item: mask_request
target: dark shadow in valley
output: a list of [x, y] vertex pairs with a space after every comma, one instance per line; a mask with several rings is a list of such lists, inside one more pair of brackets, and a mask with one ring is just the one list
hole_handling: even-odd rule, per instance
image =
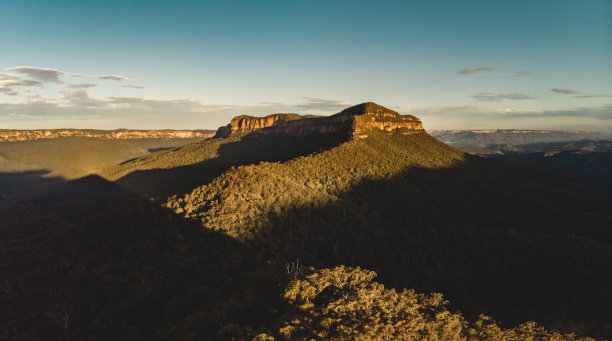
[[329, 134], [317, 134], [302, 136], [293, 136], [282, 134], [274, 134], [263, 136], [246, 135], [238, 141], [221, 144], [217, 152], [218, 157], [190, 165], [164, 169], [158, 169], [135, 171], [124, 176], [115, 182], [137, 193], [160, 196], [177, 195], [182, 195], [208, 182], [218, 176], [231, 167], [234, 167], [262, 162], [281, 162], [332, 148], [336, 146], [347, 139], [346, 133], [331, 133]]
[[567, 150], [561, 151], [545, 152], [507, 152], [503, 155], [489, 156], [497, 158], [525, 163], [544, 169], [557, 172], [570, 172], [592, 183], [600, 188], [612, 199], [612, 152], [609, 148], [605, 150], [586, 151], [582, 150]]
[[12, 173], [0, 172], [0, 203], [9, 200], [41, 191], [45, 189], [50, 185], [63, 182], [62, 178], [56, 177], [45, 177], [51, 172], [48, 170], [35, 170], [29, 171]]
[[[158, 203], [141, 199], [121, 186], [93, 175], [73, 181], [39, 178], [45, 184], [36, 192], [27, 192], [0, 204], [1, 227], [0, 238], [0, 332], [9, 339], [149, 339], [219, 338], [219, 330], [230, 330], [238, 325], [259, 326], [274, 319], [283, 309], [279, 287], [287, 275], [280, 265], [297, 260], [307, 265], [330, 267], [342, 264], [376, 270], [382, 283], [395, 288], [411, 288], [421, 292], [443, 292], [455, 307], [471, 317], [486, 312], [508, 325], [527, 320], [539, 321], [545, 326], [609, 337], [612, 273], [612, 252], [609, 227], [612, 223], [607, 200], [573, 177], [553, 177], [502, 161], [470, 157], [454, 168], [438, 169], [412, 168], [393, 178], [364, 181], [324, 207], [285, 207], [270, 217], [272, 225], [262, 227], [257, 238], [245, 244], [218, 232], [202, 229], [199, 225], [160, 208]], [[232, 151], [246, 158], [249, 140], [219, 152], [229, 158]]]
[[201, 339], [218, 339], [217, 332], [229, 322], [257, 326], [269, 318], [273, 307], [279, 304], [278, 271], [274, 264], [265, 262], [258, 252], [220, 233], [204, 230], [196, 224], [172, 214], [155, 203], [141, 199], [120, 186], [96, 176], [90, 176], [72, 181], [42, 178], [43, 171], [29, 174], [3, 174], [4, 179], [18, 179], [36, 184], [37, 192], [19, 192], [0, 204], [0, 338], [49, 340], [66, 339], [188, 339], [196, 335]]
[[466, 161], [452, 168], [440, 169], [409, 168], [400, 176], [382, 180], [364, 181], [325, 207], [286, 207], [270, 217], [270, 225], [262, 228], [252, 244], [270, 257], [291, 260], [300, 259], [306, 264], [318, 267], [329, 267], [341, 264], [366, 268], [378, 272], [380, 281], [394, 288], [411, 288], [421, 292], [442, 292], [452, 305], [472, 318], [481, 312], [495, 317], [507, 325], [532, 320], [551, 328], [610, 336], [612, 271], [612, 206], [608, 200], [588, 184], [573, 177], [557, 176], [534, 171], [516, 163], [468, 157]]
[[160, 151], [168, 150], [176, 148], [177, 147], [160, 147], [158, 148], [150, 148], [149, 147], [148, 152], [152, 153]]

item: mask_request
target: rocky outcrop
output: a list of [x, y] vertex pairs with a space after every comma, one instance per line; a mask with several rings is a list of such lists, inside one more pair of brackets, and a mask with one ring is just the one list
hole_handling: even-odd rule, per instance
[[255, 117], [243, 115], [235, 117], [228, 125], [220, 128], [217, 132], [216, 137], [225, 137], [237, 133], [250, 133], [254, 136], [281, 133], [296, 136], [300, 136], [321, 133], [328, 133], [345, 132], [353, 137], [362, 138], [367, 137], [367, 131], [373, 129], [382, 130], [388, 132], [399, 132], [405, 134], [409, 134], [423, 131], [422, 122], [417, 118], [410, 115], [403, 115], [372, 102], [368, 102], [348, 108], [337, 114], [328, 117], [312, 116], [303, 116], [295, 114], [276, 114], [263, 117]]
[[76, 129], [42, 129], [38, 130], [0, 130], [0, 142], [8, 142], [41, 139], [49, 139], [65, 137], [83, 137], [107, 139], [142, 139], [147, 138], [156, 139], [207, 138], [213, 136], [213, 131], [209, 130], [136, 130], [128, 129], [106, 130]]
[[228, 125], [219, 128], [215, 136], [218, 137], [226, 137], [234, 133], [246, 133], [265, 128], [282, 125], [288, 122], [304, 119], [317, 117], [315, 116], [304, 116], [290, 113], [286, 114], [279, 113], [262, 117], [257, 117], [245, 115], [235, 116]]

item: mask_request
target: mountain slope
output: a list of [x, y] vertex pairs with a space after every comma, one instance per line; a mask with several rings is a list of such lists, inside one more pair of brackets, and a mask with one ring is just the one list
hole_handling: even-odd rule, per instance
[[[442, 291], [460, 308], [470, 313], [486, 312], [511, 323], [534, 319], [556, 326], [573, 324], [585, 326], [592, 322], [607, 329], [609, 297], [605, 288], [612, 284], [609, 268], [612, 264], [610, 202], [588, 184], [575, 178], [543, 173], [510, 163], [471, 157], [441, 143], [422, 131], [382, 130], [373, 125], [360, 125], [354, 121], [349, 126], [351, 138], [327, 150], [281, 163], [263, 163], [230, 169], [210, 182], [182, 196], [171, 197], [166, 205], [177, 213], [198, 221], [208, 229], [222, 232], [257, 247], [274, 258], [289, 260], [300, 259], [307, 264], [326, 266], [341, 264], [366, 267], [377, 271], [384, 283], [397, 287], [409, 287], [424, 291]], [[366, 118], [369, 108], [350, 108], [350, 116]], [[398, 114], [386, 109], [378, 109], [390, 117]], [[259, 135], [267, 137], [275, 134], [264, 130]], [[574, 297], [560, 301], [559, 297]]]
[[[373, 103], [364, 103], [329, 117], [304, 117], [251, 126], [251, 122], [268, 122], [242, 117], [237, 129], [225, 128], [222, 136], [144, 157], [114, 169], [115, 184], [93, 177], [46, 185], [42, 191], [9, 197], [0, 204], [0, 213], [4, 218], [0, 235], [0, 274], [9, 281], [0, 289], [1, 336], [15, 339], [202, 339], [365, 338], [374, 334], [407, 339], [573, 339], [531, 324], [514, 325], [531, 320], [560, 331], [610, 338], [612, 262], [610, 201], [576, 178], [529, 169], [518, 164], [469, 156], [444, 144], [424, 132], [418, 118], [401, 115]], [[452, 303], [446, 304], [439, 294], [425, 296], [403, 288], [424, 292], [442, 292]], [[145, 201], [125, 189], [152, 195], [155, 200]], [[380, 284], [372, 281], [373, 273], [356, 267], [377, 271]], [[501, 320], [498, 325], [480, 312]]]

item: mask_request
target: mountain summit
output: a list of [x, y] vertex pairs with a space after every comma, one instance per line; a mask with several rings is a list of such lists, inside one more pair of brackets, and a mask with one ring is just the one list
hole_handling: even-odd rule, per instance
[[367, 137], [366, 131], [370, 129], [377, 129], [389, 132], [397, 131], [407, 134], [422, 131], [423, 127], [420, 120], [410, 115], [403, 115], [372, 102], [366, 102], [346, 109], [339, 113], [328, 117], [321, 117], [308, 115], [304, 116], [296, 114], [275, 114], [264, 117], [257, 117], [242, 115], [233, 118], [229, 124], [218, 129], [216, 137], [226, 137], [236, 133], [255, 133], [255, 135], [262, 135], [282, 133], [294, 136], [300, 136], [321, 133], [328, 133], [343, 132], [355, 137]]

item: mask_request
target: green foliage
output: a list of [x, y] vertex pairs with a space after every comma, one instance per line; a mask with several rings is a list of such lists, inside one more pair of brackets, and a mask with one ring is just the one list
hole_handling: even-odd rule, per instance
[[293, 159], [285, 163], [272, 163], [262, 162], [258, 164], [233, 168], [223, 174], [208, 184], [199, 187], [182, 197], [171, 197], [167, 206], [181, 213], [185, 212], [187, 217], [200, 219], [206, 227], [223, 230], [232, 236], [243, 238], [252, 233], [254, 228], [267, 218], [266, 213], [294, 207], [307, 206], [323, 206], [336, 200], [340, 194], [366, 180], [375, 180], [388, 179], [400, 174], [408, 167], [435, 169], [451, 167], [463, 158], [463, 154], [422, 133], [412, 135], [390, 134], [372, 130], [368, 139], [351, 140], [327, 151]]
[[371, 281], [375, 276], [374, 272], [360, 269], [339, 266], [332, 269], [317, 270], [310, 268], [303, 274], [293, 279], [285, 288], [283, 298], [290, 304], [290, 308], [268, 327], [264, 327], [253, 340], [301, 340], [322, 339], [345, 340], [548, 340], [593, 340], [589, 338], [578, 338], [571, 334], [562, 335], [557, 332], [547, 330], [533, 322], [527, 322], [511, 329], [502, 328], [491, 318], [481, 315], [476, 322], [470, 323], [461, 315], [449, 312], [447, 305], [441, 294], [423, 295], [407, 289], [398, 292], [393, 289], [387, 289], [381, 284]]
[[207, 183], [232, 167], [267, 162], [286, 161], [301, 156], [327, 149], [339, 143], [343, 138], [338, 134], [329, 134], [313, 137], [296, 137], [281, 135], [275, 135], [258, 138], [243, 134], [233, 134], [227, 138], [213, 138], [179, 148], [152, 154], [142, 158], [107, 171], [103, 174], [107, 179], [115, 181], [135, 192], [159, 196], [165, 196], [190, 192], [195, 188]]
[[[469, 156], [447, 146], [424, 133], [403, 135], [370, 130], [367, 138], [350, 140], [330, 149], [282, 162], [264, 162], [230, 168], [218, 177], [186, 194], [169, 197], [165, 205], [176, 213], [199, 223], [209, 230], [221, 232], [254, 247], [273, 259], [302, 259], [308, 266], [327, 267], [341, 264], [367, 267], [379, 273], [383, 282], [389, 286], [414, 288], [423, 291], [441, 291], [472, 318], [484, 312], [512, 324], [535, 318], [547, 325], [568, 326], [568, 331], [605, 330], [609, 319], [607, 288], [612, 285], [610, 271], [600, 272], [612, 265], [610, 202], [574, 178], [554, 177], [517, 165]], [[576, 297], [570, 302], [559, 297]]]

